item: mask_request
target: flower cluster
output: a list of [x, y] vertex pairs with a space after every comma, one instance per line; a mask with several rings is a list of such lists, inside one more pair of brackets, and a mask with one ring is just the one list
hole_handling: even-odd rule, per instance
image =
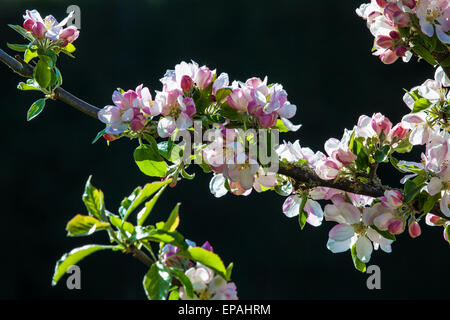
[[[179, 296], [181, 300], [238, 300], [236, 285], [232, 282], [228, 282], [222, 277], [215, 274], [213, 270], [199, 263], [194, 264], [193, 262], [186, 258], [175, 255], [180, 251], [177, 247], [170, 245], [165, 245], [162, 251], [163, 252], [162, 259], [167, 266], [176, 266], [183, 270], [187, 270], [184, 273], [190, 281], [192, 285], [194, 293], [194, 297], [189, 297], [184, 287], [179, 288]], [[213, 252], [213, 248], [208, 241], [203, 244], [201, 248]], [[195, 247], [195, 243], [188, 240], [186, 240], [190, 248]]]
[[269, 86], [267, 83], [267, 77], [263, 80], [255, 77], [247, 80], [245, 83], [234, 81], [231, 87], [233, 89], [231, 94], [227, 98], [228, 104], [233, 108], [243, 113], [247, 113], [252, 116], [258, 119], [262, 128], [269, 128], [275, 126], [279, 116], [286, 127], [291, 131], [297, 131], [300, 126], [293, 125], [288, 119], [294, 117], [297, 109], [295, 105], [289, 103], [286, 92], [280, 84], [274, 84]]
[[194, 119], [205, 120], [204, 116], [225, 119], [220, 124], [227, 126], [234, 120], [234, 127], [271, 128], [277, 126], [277, 120], [280, 119], [287, 130], [295, 131], [299, 129], [300, 125], [295, 125], [289, 120], [295, 116], [297, 107], [287, 101], [287, 93], [280, 84], [267, 85], [267, 79], [252, 78], [243, 83], [234, 80], [231, 85], [227, 73], [216, 74], [216, 70], [212, 70], [205, 66], [200, 67], [197, 63], [193, 62], [188, 63], [183, 61], [175, 66], [175, 70], [167, 70], [162, 80], [162, 91], [157, 91], [154, 100], [147, 88], [138, 87], [135, 91], [130, 90], [126, 92], [115, 91], [113, 96], [114, 106], [106, 106], [99, 114], [99, 119], [108, 125], [106, 132], [112, 135], [119, 135], [127, 130], [139, 133], [154, 116], [161, 116], [158, 121], [156, 129], [160, 137], [165, 138], [172, 136], [177, 130], [182, 131], [192, 127]]
[[224, 195], [229, 191], [236, 195], [249, 195], [253, 188], [258, 192], [262, 192], [264, 188], [273, 188], [278, 184], [275, 172], [266, 172], [264, 168], [259, 165], [255, 154], [247, 152], [245, 148], [246, 144], [245, 137], [242, 137], [237, 129], [228, 129], [222, 125], [213, 132], [214, 140], [202, 150], [204, 160], [215, 173], [210, 183], [210, 190], [216, 197], [220, 197]]
[[106, 106], [98, 112], [98, 119], [107, 125], [104, 133], [111, 135], [118, 135], [129, 129], [133, 131], [139, 131], [144, 128], [147, 122], [148, 118], [160, 114], [161, 110], [160, 106], [152, 101], [152, 97], [148, 88], [139, 85], [135, 90], [124, 91], [120, 89], [115, 91], [112, 96], [113, 106], [110, 105]]
[[411, 22], [410, 13], [416, 6], [416, 0], [373, 0], [369, 3], [363, 4], [356, 11], [358, 15], [367, 21], [367, 25], [375, 39], [374, 49], [375, 49], [374, 55], [378, 56], [384, 64], [392, 64], [401, 57], [406, 63], [413, 56], [409, 50], [409, 45], [404, 41], [400, 35], [399, 28], [404, 28], [409, 26]]
[[59, 23], [52, 15], [48, 15], [43, 19], [37, 10], [27, 10], [24, 16], [24, 21], [23, 25], [24, 29], [31, 33], [38, 40], [48, 39], [61, 47], [66, 47], [70, 43], [74, 42], [79, 36], [79, 32], [75, 26], [71, 26], [65, 27], [67, 23], [73, 18], [73, 11]]

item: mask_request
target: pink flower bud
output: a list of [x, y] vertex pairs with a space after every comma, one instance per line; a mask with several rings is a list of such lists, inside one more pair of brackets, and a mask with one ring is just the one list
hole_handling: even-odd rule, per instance
[[32, 30], [33, 24], [34, 26], [34, 21], [31, 19], [27, 19], [26, 21], [25, 19], [23, 26], [25, 30], [26, 28], [26, 30], [31, 32]]
[[212, 81], [213, 75], [212, 71], [208, 68], [208, 67], [204, 66], [198, 70], [196, 75], [195, 76], [195, 81], [200, 90], [204, 89], [210, 85]]
[[409, 224], [408, 231], [411, 238], [415, 238], [421, 235], [421, 228], [418, 222], [417, 221], [413, 221], [413, 222]]
[[181, 80], [181, 85], [180, 83], [181, 89], [185, 92], [189, 92], [193, 89], [194, 83], [194, 82], [190, 76], [186, 75], [184, 75]]
[[109, 134], [105, 134], [104, 133], [103, 138], [106, 140], [111, 142], [117, 139], [117, 136], [115, 135]]
[[404, 229], [403, 221], [402, 221], [398, 219], [392, 219], [389, 224], [388, 226], [388, 230], [391, 234], [396, 235], [403, 233]]
[[410, 130], [403, 127], [402, 123], [397, 123], [392, 129], [390, 134], [392, 138], [396, 138], [400, 140], [402, 140], [406, 138], [410, 131]]
[[39, 39], [44, 38], [44, 37], [46, 33], [46, 28], [44, 24], [40, 22], [35, 22], [35, 23], [32, 28], [32, 32], [35, 37]]
[[388, 135], [392, 127], [392, 124], [388, 118], [384, 116], [380, 113], [377, 113], [372, 116], [372, 120], [371, 124], [374, 131], [379, 135], [383, 132], [386, 136]]
[[376, 4], [377, 3], [379, 7], [383, 8], [387, 5], [387, 1], [385, 0], [376, 0]]
[[394, 40], [400, 40], [400, 34], [396, 31], [392, 30], [394, 31], [390, 31], [389, 36]]
[[415, 0], [402, 0], [402, 4], [406, 6], [411, 9], [415, 8], [417, 4], [417, 1]]
[[393, 63], [396, 62], [399, 57], [397, 56], [393, 50], [387, 50], [383, 53], [379, 55], [380, 59], [383, 63], [388, 65]]
[[430, 222], [434, 224], [438, 224], [440, 222], [441, 218], [438, 216], [437, 215], [429, 214], [430, 216]]
[[213, 248], [207, 240], [202, 246], [202, 248], [208, 251], [213, 252]]
[[376, 39], [376, 45], [382, 48], [387, 49], [392, 48], [394, 44], [394, 42], [392, 38], [388, 36], [383, 35], [379, 35]]
[[397, 55], [399, 57], [404, 57], [406, 54], [407, 50], [404, 46], [400, 46], [395, 49], [396, 56]]
[[345, 166], [350, 164], [354, 162], [357, 158], [357, 156], [350, 151], [346, 151], [339, 149], [335, 151], [334, 151], [332, 155], [332, 157], [340, 162]]

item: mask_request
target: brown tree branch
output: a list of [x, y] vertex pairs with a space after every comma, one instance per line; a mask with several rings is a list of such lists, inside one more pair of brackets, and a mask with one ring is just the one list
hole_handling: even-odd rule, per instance
[[[303, 185], [308, 188], [319, 187], [325, 187], [332, 188], [352, 193], [374, 197], [383, 197], [384, 191], [394, 189], [388, 186], [382, 186], [369, 183], [358, 182], [343, 178], [332, 180], [323, 180], [312, 170], [306, 166], [280, 165], [279, 173], [292, 178], [300, 185]], [[97, 114], [100, 109], [82, 100], [60, 87], [55, 90], [55, 98], [94, 118], [97, 118]], [[32, 78], [33, 68], [29, 64], [9, 56], [7, 53], [0, 49], [0, 60], [15, 72], [24, 77]], [[445, 219], [450, 219], [442, 214], [437, 206], [431, 212]], [[143, 258], [137, 251], [137, 258]]]
[[[60, 100], [65, 103], [86, 114], [94, 118], [97, 118], [97, 114], [100, 109], [82, 100], [70, 93], [65, 90], [61, 87], [60, 87], [55, 90], [55, 94], [54, 98]], [[23, 61], [20, 61], [10, 56], [4, 51], [0, 48], [0, 60], [11, 69], [11, 70], [20, 75], [27, 78], [31, 78], [33, 74], [33, 67]]]

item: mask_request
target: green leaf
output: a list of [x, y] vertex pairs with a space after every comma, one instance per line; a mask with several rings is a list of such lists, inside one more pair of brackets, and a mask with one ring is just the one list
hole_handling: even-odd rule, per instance
[[175, 268], [170, 268], [170, 270], [176, 278], [180, 281], [184, 288], [186, 293], [189, 298], [193, 298], [194, 297], [194, 293], [192, 284], [190, 280], [185, 274], [183, 270]]
[[146, 184], [143, 189], [137, 188], [133, 193], [127, 200], [131, 201], [127, 207], [122, 219], [126, 220], [132, 212], [148, 198], [163, 187], [171, 183], [171, 179], [164, 181], [158, 181]]
[[178, 287], [173, 287], [175, 288], [171, 291], [170, 292], [168, 300], [179, 300], [179, 292]]
[[60, 86], [63, 84], [63, 80], [62, 75], [59, 69], [58, 69], [55, 65], [54, 70], [56, 77], [57, 81], [57, 85]]
[[413, 200], [419, 193], [422, 186], [420, 184], [419, 186], [414, 182], [411, 180], [407, 180], [404, 186], [404, 194], [403, 201], [405, 202], [409, 202]]
[[68, 231], [68, 236], [74, 237], [91, 235], [94, 232], [107, 229], [111, 225], [108, 223], [102, 222], [91, 216], [77, 215], [69, 221], [65, 229]]
[[357, 257], [356, 250], [356, 244], [354, 244], [351, 249], [351, 254], [355, 268], [359, 271], [363, 273], [367, 272], [366, 271], [366, 265]]
[[131, 235], [135, 234], [135, 227], [130, 223], [126, 221], [124, 221], [117, 216], [113, 215], [110, 215], [109, 218], [112, 225], [118, 228], [127, 232]]
[[182, 148], [176, 144], [171, 140], [167, 140], [169, 141], [164, 141], [157, 144], [157, 147], [160, 154], [162, 156], [166, 159], [172, 162], [179, 162], [182, 158]]
[[230, 263], [227, 268], [226, 271], [226, 279], [224, 280], [230, 281], [233, 267], [234, 267], [234, 264], [232, 263]]
[[45, 97], [34, 102], [29, 109], [27, 113], [27, 121], [29, 121], [33, 119], [40, 114], [43, 110], [45, 106], [46, 101]]
[[71, 43], [69, 43], [65, 46], [67, 47], [64, 47], [64, 50], [70, 53], [72, 53], [76, 51], [76, 47]]
[[153, 300], [166, 300], [171, 286], [171, 282], [172, 278], [168, 268], [159, 262], [157, 262], [152, 265], [147, 273], [144, 278], [143, 283], [144, 288], [148, 299]]
[[286, 197], [292, 194], [293, 190], [293, 188], [292, 183], [288, 180], [283, 183], [279, 183], [274, 187], [275, 192], [282, 196]]
[[106, 135], [106, 128], [105, 128], [99, 132], [98, 133], [92, 142], [92, 144], [96, 143], [105, 133]]
[[28, 31], [22, 27], [18, 25], [14, 25], [8, 24], [8, 26], [23, 36], [24, 38], [29, 40], [30, 41], [34, 41], [34, 37]]
[[388, 145], [386, 145], [376, 151], [374, 157], [375, 161], [380, 162], [378, 163], [384, 162], [387, 160], [387, 156], [388, 156], [390, 150], [390, 146]]
[[419, 44], [414, 44], [416, 45], [412, 48], [415, 53], [426, 61], [433, 66], [437, 65], [438, 63], [429, 51], [421, 45]]
[[369, 164], [369, 160], [364, 144], [364, 138], [360, 137], [361, 138], [355, 138], [351, 143], [352, 147], [351, 151], [357, 156], [357, 160], [355, 162], [356, 165], [359, 170], [364, 171], [368, 168]]
[[172, 232], [175, 231], [178, 226], [179, 222], [179, 208], [181, 204], [182, 203], [178, 203], [174, 208], [171, 213], [164, 225], [163, 230]]
[[107, 221], [105, 213], [104, 196], [102, 191], [96, 188], [91, 184], [91, 180], [92, 176], [90, 176], [86, 183], [84, 192], [82, 196], [83, 201], [89, 214], [90, 215], [102, 221]]
[[429, 100], [424, 98], [421, 98], [416, 101], [415, 101], [412, 113], [416, 113], [420, 112], [429, 108], [432, 104]]
[[220, 257], [216, 254], [200, 247], [193, 247], [195, 248], [190, 248], [185, 251], [181, 252], [180, 255], [183, 255], [190, 259], [200, 263], [210, 268], [220, 275], [225, 279], [227, 278], [227, 271]]
[[27, 64], [28, 63], [33, 59], [39, 56], [36, 50], [30, 50], [29, 48], [25, 51], [24, 56], [24, 60]]
[[153, 208], [163, 191], [166, 189], [167, 185], [165, 185], [159, 190], [157, 194], [153, 196], [151, 200], [146, 203], [144, 208], [137, 214], [137, 223], [140, 227], [144, 223], [148, 216], [151, 212]]
[[302, 202], [299, 209], [299, 223], [302, 231], [306, 224], [307, 221], [308, 215], [308, 214], [304, 209], [305, 206], [307, 201], [307, 197], [305, 196], [302, 197]]
[[383, 237], [389, 240], [391, 240], [395, 241], [396, 239], [395, 235], [392, 235], [390, 232], [386, 231], [382, 231], [378, 229], [375, 225], [372, 225], [371, 228], [373, 229]]
[[40, 59], [34, 69], [33, 76], [34, 78], [40, 86], [40, 87], [44, 89], [48, 87], [50, 83], [51, 79], [51, 69], [47, 63], [45, 59]]
[[218, 90], [217, 91], [215, 97], [216, 97], [216, 101], [220, 103], [221, 102], [229, 95], [233, 92], [232, 91], [230, 88], [223, 88]]
[[163, 158], [159, 154], [157, 147], [155, 148], [149, 145], [144, 144], [135, 149], [134, 158], [136, 163], [141, 171], [145, 174], [149, 176], [156, 177], [165, 177], [167, 170], [167, 165]]
[[11, 49], [15, 51], [21, 52], [25, 52], [27, 49], [29, 45], [27, 44], [23, 45], [25, 44], [13, 44], [7, 43], [7, 46]]
[[424, 203], [423, 207], [422, 208], [422, 212], [425, 213], [425, 214], [430, 212], [434, 207], [437, 202], [440, 198], [441, 195], [440, 192], [433, 196], [430, 196], [427, 194], [428, 195], [427, 199]]
[[227, 101], [220, 106], [219, 112], [220, 116], [224, 117], [233, 121], [237, 121], [241, 120], [241, 114], [235, 109], [228, 105]]
[[284, 133], [289, 132], [289, 130], [285, 125], [280, 119], [278, 119], [275, 126], [271, 128], [276, 129], [278, 129], [280, 133]]
[[22, 82], [19, 83], [17, 87], [20, 90], [25, 91], [32, 90], [41, 91], [41, 89], [38, 84], [33, 80], [35, 79], [28, 79], [26, 83]]
[[87, 245], [75, 249], [63, 255], [56, 265], [52, 281], [53, 287], [67, 271], [71, 266], [76, 264], [87, 256], [95, 252], [102, 250], [113, 250], [115, 251], [120, 249], [122, 247], [118, 246], [96, 245]]
[[397, 144], [397, 145], [394, 149], [395, 152], [402, 153], [408, 153], [412, 150], [413, 146], [409, 141], [409, 139], [405, 139], [403, 140]]
[[184, 237], [179, 233], [175, 231], [171, 232], [160, 229], [136, 227], [136, 231], [135, 240], [146, 240], [166, 244], [170, 244], [175, 246], [183, 250], [189, 248], [185, 241]]

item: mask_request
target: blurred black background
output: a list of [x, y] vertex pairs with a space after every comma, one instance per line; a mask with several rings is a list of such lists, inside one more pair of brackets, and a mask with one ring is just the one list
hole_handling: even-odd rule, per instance
[[[408, 110], [402, 101], [403, 88], [410, 88], [433, 76], [433, 69], [424, 63], [415, 61], [386, 66], [370, 54], [373, 39], [362, 20], [353, 11], [363, 1], [300, 1], [296, 0], [216, 1], [149, 0], [145, 1], [2, 1], [0, 16], [1, 47], [11, 53], [5, 42], [22, 43], [22, 38], [6, 25], [23, 23], [22, 15], [26, 9], [38, 9], [42, 15], [52, 14], [58, 19], [65, 17], [67, 5], [76, 4], [81, 7], [81, 36], [76, 42], [76, 61], [64, 56], [58, 61], [64, 77], [64, 88], [99, 107], [109, 104], [115, 87], [134, 88], [142, 82], [153, 91], [161, 88], [159, 81], [165, 71], [181, 61], [190, 59], [228, 73], [231, 79], [245, 80], [252, 76], [269, 77], [269, 82], [281, 82], [289, 94], [289, 100], [299, 106], [294, 122], [304, 124], [298, 133], [284, 135], [283, 139], [299, 139], [302, 145], [323, 151], [323, 143], [330, 137], [341, 138], [344, 128], [352, 128], [360, 114], [385, 113], [395, 125]], [[55, 263], [63, 253], [86, 243], [107, 243], [106, 234], [97, 234], [92, 238], [66, 238], [65, 225], [76, 213], [85, 213], [81, 196], [87, 176], [93, 174], [93, 183], [104, 191], [108, 210], [116, 210], [122, 198], [136, 187], [149, 181], [134, 164], [132, 154], [135, 145], [124, 139], [107, 147], [103, 140], [93, 145], [91, 141], [104, 125], [58, 101], [50, 101], [42, 114], [30, 123], [26, 121], [26, 111], [39, 94], [15, 90], [20, 77], [1, 64], [0, 71], [2, 129], [1, 208], [0, 299], [145, 299], [141, 283], [146, 268], [132, 257], [110, 252], [101, 252], [89, 257], [79, 264], [82, 271], [82, 289], [70, 291], [65, 286], [65, 277], [55, 288], [50, 285]], [[423, 236], [413, 240], [406, 234], [399, 236], [391, 254], [375, 251], [370, 264], [380, 265], [382, 273], [382, 290], [369, 291], [366, 286], [367, 275], [355, 271], [349, 253], [333, 254], [326, 248], [328, 232], [334, 223], [326, 223], [318, 229], [308, 226], [301, 233], [296, 219], [290, 220], [283, 215], [281, 208], [284, 199], [273, 193], [258, 194], [254, 191], [248, 198], [231, 196], [216, 199], [210, 194], [208, 185], [210, 177], [198, 171], [195, 181], [184, 181], [161, 197], [152, 216], [154, 222], [165, 218], [177, 201], [182, 202], [180, 231], [198, 244], [208, 239], [226, 263], [235, 262], [233, 276], [240, 299], [375, 299], [448, 298], [449, 247], [442, 238], [442, 229], [423, 226]], [[388, 169], [380, 171], [384, 183], [398, 185], [400, 175]]]

